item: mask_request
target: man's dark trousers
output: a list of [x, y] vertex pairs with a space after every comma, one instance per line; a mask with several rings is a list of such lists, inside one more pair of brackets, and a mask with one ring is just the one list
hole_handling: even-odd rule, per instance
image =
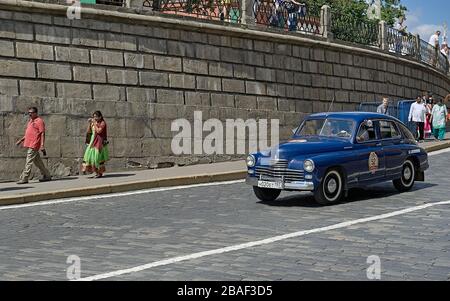
[[418, 140], [424, 140], [424, 122], [416, 122], [416, 129], [419, 131], [419, 135]]

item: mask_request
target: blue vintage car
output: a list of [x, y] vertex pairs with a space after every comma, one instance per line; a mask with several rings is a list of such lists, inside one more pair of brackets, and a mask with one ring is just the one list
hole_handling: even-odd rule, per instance
[[409, 129], [399, 120], [390, 116], [373, 113], [357, 112], [343, 112], [341, 113], [321, 113], [308, 116], [296, 130], [291, 139], [271, 149], [252, 154], [247, 157], [248, 175], [246, 183], [252, 186], [257, 197], [263, 201], [272, 201], [278, 198], [282, 190], [291, 191], [310, 191], [314, 193], [315, 200], [322, 205], [328, 205], [337, 203], [347, 196], [349, 189], [359, 187], [365, 187], [369, 185], [392, 180], [395, 187], [401, 192], [409, 191], [416, 181], [424, 181], [424, 171], [429, 168], [427, 152], [418, 145]]

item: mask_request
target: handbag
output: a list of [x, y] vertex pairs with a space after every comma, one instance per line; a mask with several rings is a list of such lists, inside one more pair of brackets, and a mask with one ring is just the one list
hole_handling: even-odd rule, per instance
[[90, 144], [91, 137], [91, 133], [86, 133], [85, 144]]

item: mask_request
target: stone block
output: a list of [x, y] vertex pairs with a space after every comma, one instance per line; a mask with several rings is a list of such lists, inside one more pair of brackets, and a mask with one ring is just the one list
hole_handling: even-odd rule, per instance
[[158, 89], [156, 93], [157, 97], [157, 103], [170, 103], [183, 105], [184, 103], [184, 95], [182, 91]]
[[63, 61], [81, 63], [89, 63], [89, 50], [87, 49], [76, 48], [70, 47], [65, 47], [55, 46], [55, 55], [56, 61]]
[[221, 80], [220, 78], [210, 77], [198, 76], [197, 75], [196, 80], [197, 89], [203, 90], [214, 91], [221, 91]]
[[147, 86], [169, 87], [169, 81], [168, 74], [166, 73], [157, 72], [145, 71], [140, 71], [139, 74], [140, 81], [140, 85]]
[[0, 59], [0, 75], [5, 76], [23, 77], [34, 78], [36, 77], [35, 68], [34, 63], [30, 62], [25, 62], [13, 60]]
[[260, 110], [268, 110], [273, 111], [277, 110], [277, 100], [276, 98], [266, 97], [257, 97], [257, 108]]
[[14, 46], [13, 42], [1, 40], [0, 43], [0, 52], [2, 56], [10, 57], [14, 57], [15, 55], [14, 50]]
[[214, 93], [212, 94], [211, 95], [211, 106], [214, 107], [235, 107], [235, 100], [233, 95], [225, 94], [218, 94]]
[[195, 45], [191, 43], [187, 43], [179, 41], [167, 41], [168, 53], [170, 55], [174, 55], [182, 57], [195, 57]]
[[228, 77], [232, 77], [233, 75], [233, 68], [232, 64], [219, 62], [210, 62], [209, 65], [209, 75], [215, 76]]
[[257, 109], [257, 100], [256, 96], [250, 96], [238, 95], [236, 96], [235, 97], [235, 104], [236, 108], [243, 109]]
[[283, 99], [279, 98], [278, 97], [277, 102], [278, 111], [295, 112], [296, 107], [295, 102], [295, 101], [287, 99]]
[[256, 51], [269, 53], [273, 53], [274, 51], [274, 46], [272, 42], [262, 41], [256, 40], [253, 42], [254, 46], [254, 50]]
[[142, 54], [132, 53], [124, 53], [124, 63], [125, 67], [129, 67], [142, 69], [144, 66], [144, 61], [143, 56]]
[[195, 89], [196, 85], [195, 77], [194, 75], [176, 74], [169, 74], [169, 86], [172, 88], [194, 89]]
[[126, 92], [124, 87], [121, 87], [109, 85], [94, 85], [93, 88], [94, 99], [98, 100], [117, 101], [124, 101], [126, 98]]
[[25, 80], [21, 80], [20, 83], [20, 91], [21, 95], [33, 96], [50, 97], [55, 97], [55, 85], [53, 82], [37, 81]]
[[139, 41], [139, 50], [143, 52], [150, 53], [163, 54], [167, 54], [167, 45], [166, 40], [162, 39], [146, 38], [140, 38]]
[[[18, 81], [13, 79], [0, 78], [0, 95], [18, 95], [19, 93], [18, 85]], [[1, 111], [3, 109], [1, 108], [0, 108]]]
[[210, 106], [211, 104], [210, 95], [209, 93], [195, 92], [185, 92], [185, 103], [188, 107], [189, 105], [202, 106]]
[[124, 60], [122, 52], [111, 51], [99, 50], [92, 50], [90, 51], [91, 57], [91, 63], [94, 64], [100, 65], [117, 66], [124, 66]]
[[243, 65], [233, 65], [233, 71], [234, 77], [238, 78], [247, 79], [255, 79], [255, 67]]
[[200, 74], [208, 74], [208, 66], [207, 62], [199, 60], [195, 60], [183, 58], [183, 72], [187, 73]]
[[247, 94], [266, 95], [266, 86], [265, 84], [260, 82], [246, 81], [245, 84], [246, 88], [246, 92]]
[[196, 58], [201, 59], [215, 61], [219, 61], [220, 59], [220, 48], [216, 46], [206, 45], [200, 44], [196, 44], [195, 47], [195, 54]]
[[70, 44], [71, 42], [70, 36], [71, 36], [70, 28], [61, 27], [52, 25], [35, 25], [35, 32], [36, 40], [40, 42], [59, 44]]
[[220, 55], [221, 61], [225, 62], [236, 63], [240, 64], [244, 63], [244, 51], [243, 51], [239, 49], [226, 48], [222, 47], [220, 50]]
[[37, 63], [38, 76], [39, 78], [50, 79], [68, 80], [72, 80], [72, 74], [70, 65], [55, 64], [41, 63]]
[[74, 66], [73, 68], [73, 72], [74, 80], [77, 81], [87, 82], [106, 83], [106, 69], [102, 67], [98, 67], [88, 66], [90, 67], [82, 66]]
[[126, 87], [127, 95], [127, 101], [132, 102], [137, 102], [152, 103], [156, 101], [156, 93], [155, 89]]
[[92, 97], [91, 85], [87, 84], [62, 83], [57, 83], [57, 95], [58, 97], [69, 98], [80, 98], [91, 99]]
[[145, 135], [145, 121], [139, 118], [127, 118], [126, 121], [126, 127], [127, 137], [130, 138], [143, 138]]
[[129, 35], [122, 34], [116, 33], [107, 33], [106, 32], [105, 37], [106, 48], [114, 49], [118, 49], [132, 51], [136, 51], [137, 49], [137, 44], [136, 37]]
[[243, 93], [245, 93], [245, 82], [244, 80], [226, 79], [222, 79], [222, 83], [223, 89], [224, 92]]
[[173, 57], [158, 56], [154, 56], [154, 65], [155, 69], [160, 70], [176, 72], [181, 72], [182, 70], [181, 58]]
[[262, 68], [256, 67], [255, 72], [255, 74], [256, 80], [263, 81], [271, 82], [275, 82], [276, 80], [276, 74], [275, 70], [267, 68]]
[[113, 84], [132, 85], [136, 85], [138, 82], [138, 72], [136, 71], [130, 70], [108, 69], [107, 72], [108, 83]]
[[73, 28], [72, 31], [72, 44], [75, 45], [86, 46], [91, 47], [104, 48], [105, 46], [105, 37], [104, 33], [91, 30], [83, 29], [77, 29]]
[[17, 42], [16, 45], [16, 53], [18, 58], [22, 58], [42, 60], [53, 60], [54, 58], [53, 47], [49, 45], [38, 44], [32, 43]]

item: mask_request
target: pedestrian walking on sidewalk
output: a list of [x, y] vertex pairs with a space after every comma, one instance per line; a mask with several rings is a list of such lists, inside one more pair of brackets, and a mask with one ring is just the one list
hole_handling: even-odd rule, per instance
[[409, 121], [415, 122], [417, 131], [419, 132], [418, 136], [416, 133], [417, 140], [422, 143], [424, 139], [424, 127], [426, 115], [428, 111], [426, 105], [422, 102], [422, 98], [420, 97], [421, 96], [417, 97], [416, 102], [412, 104], [410, 110], [408, 120]]
[[439, 99], [438, 103], [434, 106], [431, 113], [433, 126], [433, 133], [436, 138], [437, 139], [441, 141], [444, 140], [445, 136], [446, 128], [446, 123], [448, 120], [448, 113], [447, 109], [442, 100], [443, 99]]
[[87, 139], [86, 143], [88, 144], [87, 148], [84, 154], [82, 171], [85, 173], [91, 173], [96, 172], [94, 178], [101, 178], [105, 171], [105, 164], [109, 159], [109, 155], [107, 135], [107, 126], [105, 121], [100, 111], [93, 112], [93, 117], [88, 120], [88, 124]]
[[50, 181], [51, 177], [50, 173], [44, 164], [40, 156], [39, 151], [41, 150], [44, 156], [46, 155], [45, 146], [45, 124], [43, 120], [38, 116], [38, 109], [35, 107], [30, 107], [28, 110], [29, 119], [25, 133], [25, 136], [16, 142], [16, 145], [19, 145], [23, 143], [23, 147], [27, 148], [27, 154], [25, 167], [21, 175], [20, 180], [17, 184], [24, 184], [28, 183], [33, 163], [38, 167], [43, 176], [39, 181], [42, 182]]
[[389, 99], [387, 97], [383, 97], [383, 101], [381, 105], [377, 107], [377, 113], [382, 114], [388, 115], [389, 103]]

